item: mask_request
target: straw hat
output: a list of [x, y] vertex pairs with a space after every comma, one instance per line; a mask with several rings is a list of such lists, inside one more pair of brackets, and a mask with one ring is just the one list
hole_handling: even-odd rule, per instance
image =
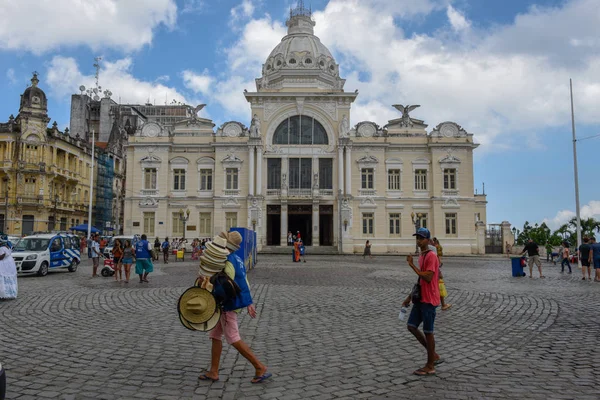
[[240, 245], [243, 239], [240, 233], [236, 231], [230, 231], [227, 235], [227, 248], [233, 251], [238, 251], [236, 250], [240, 249]]
[[211, 319], [201, 324], [197, 324], [191, 323], [185, 320], [181, 314], [179, 314], [180, 320], [185, 327], [190, 330], [199, 331], [203, 331], [205, 332], [214, 329], [217, 325], [220, 319], [221, 313], [220, 309], [217, 308], [214, 314]]
[[184, 292], [180, 297], [178, 303], [178, 311], [181, 317], [182, 318], [189, 323], [200, 324], [209, 321], [215, 313], [217, 309], [216, 301], [213, 296], [208, 290], [196, 287], [191, 287]]

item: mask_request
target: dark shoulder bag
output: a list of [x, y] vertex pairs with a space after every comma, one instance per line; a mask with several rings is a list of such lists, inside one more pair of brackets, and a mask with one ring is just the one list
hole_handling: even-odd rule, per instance
[[417, 282], [413, 287], [411, 293], [411, 301], [414, 303], [419, 303], [421, 300], [421, 294], [420, 277]]

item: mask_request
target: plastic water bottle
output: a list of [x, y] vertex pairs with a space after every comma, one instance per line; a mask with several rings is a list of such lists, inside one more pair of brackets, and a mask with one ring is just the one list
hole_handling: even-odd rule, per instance
[[401, 307], [399, 314], [399, 319], [400, 321], [404, 321], [406, 319], [407, 313], [408, 308], [403, 306], [404, 307]]

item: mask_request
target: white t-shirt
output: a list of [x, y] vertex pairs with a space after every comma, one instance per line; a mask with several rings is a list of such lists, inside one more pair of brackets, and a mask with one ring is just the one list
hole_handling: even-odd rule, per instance
[[430, 244], [429, 243], [428, 248], [429, 250], [433, 252], [433, 253], [437, 255], [437, 248], [434, 246]]
[[92, 243], [92, 258], [98, 258], [100, 253], [100, 246], [98, 242], [94, 240]]

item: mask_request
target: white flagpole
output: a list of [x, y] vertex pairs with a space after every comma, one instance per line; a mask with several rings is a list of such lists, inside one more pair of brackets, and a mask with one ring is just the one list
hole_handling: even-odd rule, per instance
[[92, 214], [92, 207], [93, 193], [94, 171], [94, 158], [95, 142], [94, 138], [95, 136], [95, 132], [93, 129], [92, 134], [92, 145], [91, 162], [90, 185], [89, 199], [88, 218], [88, 227], [87, 236], [88, 240], [91, 240]]
[[[575, 191], [576, 203], [577, 234], [577, 249], [581, 246], [582, 238], [581, 231], [580, 208], [579, 192], [578, 171], [577, 149], [574, 111], [573, 98], [572, 81], [570, 78], [570, 89], [571, 105], [572, 127], [573, 144], [574, 166]], [[581, 265], [580, 259], [577, 264]]]

